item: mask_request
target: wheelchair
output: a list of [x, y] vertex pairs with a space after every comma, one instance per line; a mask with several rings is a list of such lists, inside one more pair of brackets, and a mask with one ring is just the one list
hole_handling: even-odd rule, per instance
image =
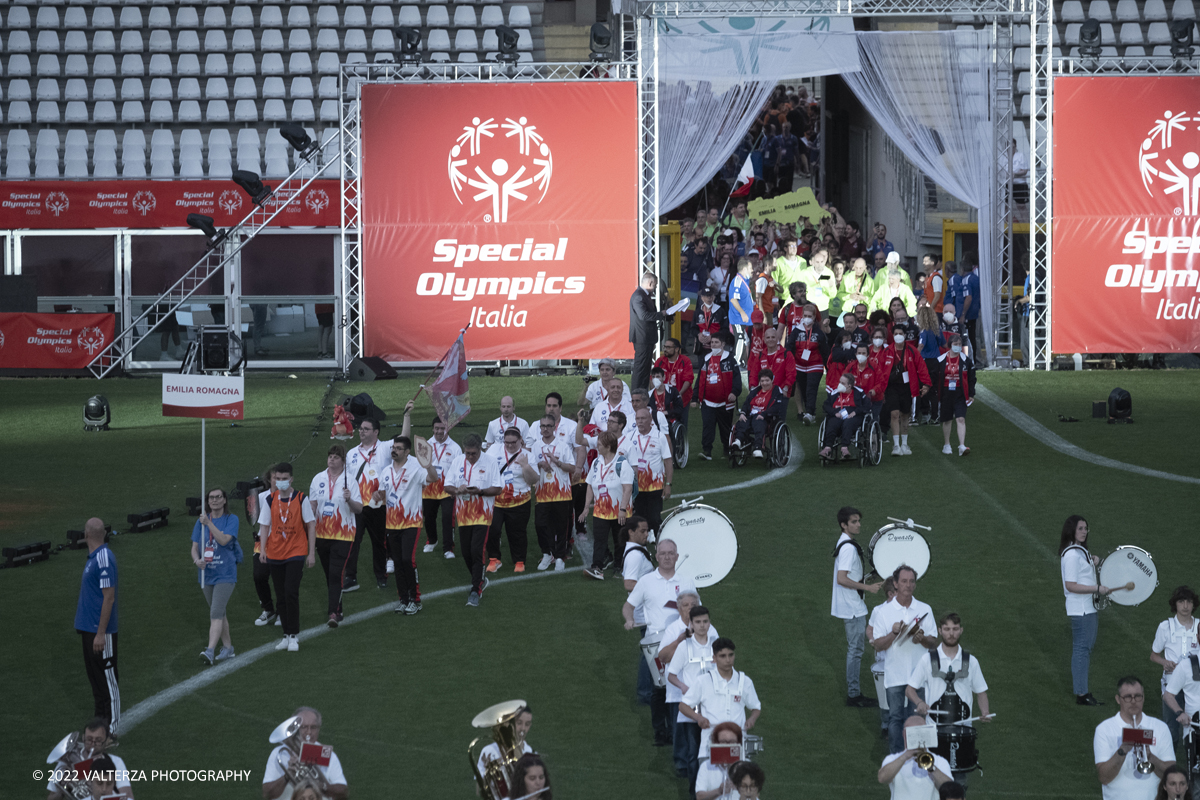
[[688, 462], [690, 447], [687, 427], [679, 418], [670, 418], [668, 434], [672, 450], [672, 458], [675, 470], [685, 468]]
[[[873, 411], [866, 414], [863, 422], [853, 436], [850, 443], [851, 460], [858, 460], [860, 467], [865, 467], [868, 463], [873, 466], [878, 466], [883, 457], [883, 431]], [[821, 457], [822, 466], [830, 466], [843, 460], [839, 443], [835, 443], [828, 458]], [[824, 448], [826, 417], [822, 417], [818, 430], [817, 454]]]
[[[1200, 736], [1197, 732], [1197, 728], [1190, 725], [1188, 730], [1183, 733], [1182, 739], [1186, 757], [1186, 769], [1189, 783], [1194, 786], [1200, 777]], [[1193, 724], [1200, 718], [1200, 713], [1191, 715]]]
[[[787, 465], [790, 459], [791, 447], [791, 431], [783, 420], [768, 418], [763, 438], [763, 459], [770, 467], [777, 468]], [[743, 466], [751, 460], [754, 448], [751, 440], [738, 449], [733, 446], [733, 441], [736, 431], [736, 426], [731, 432], [726, 451], [731, 467], [737, 468]]]

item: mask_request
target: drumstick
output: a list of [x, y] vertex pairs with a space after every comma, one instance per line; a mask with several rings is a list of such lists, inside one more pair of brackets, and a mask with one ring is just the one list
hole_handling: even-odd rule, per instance
[[917, 524], [910, 518], [906, 520], [889, 517], [887, 519], [894, 522], [907, 525], [911, 527], [918, 528], [928, 531], [933, 529], [930, 527]]
[[1116, 591], [1131, 591], [1135, 589], [1135, 583], [1132, 581], [1128, 581], [1124, 586], [1116, 587], [1110, 590], [1110, 593]]

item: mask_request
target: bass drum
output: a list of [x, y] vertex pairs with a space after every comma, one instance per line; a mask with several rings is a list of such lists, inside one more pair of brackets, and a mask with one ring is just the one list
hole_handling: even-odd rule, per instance
[[927, 572], [931, 559], [930, 547], [923, 535], [903, 524], [895, 523], [881, 528], [872, 537], [868, 546], [868, 556], [876, 575], [882, 578], [890, 577], [899, 566], [904, 565], [912, 567], [916, 571], [918, 580]]
[[[1099, 583], [1114, 590], [1109, 596], [1112, 602], [1127, 606], [1136, 606], [1149, 598], [1158, 584], [1157, 568], [1150, 554], [1141, 548], [1134, 546], [1120, 546], [1104, 559], [1099, 568]], [[1122, 589], [1131, 581], [1135, 587], [1130, 590]]]
[[691, 578], [697, 588], [712, 586], [728, 575], [736, 562], [738, 546], [734, 527], [728, 518], [716, 508], [701, 504], [691, 504], [677, 507], [664, 516], [659, 540], [670, 539], [676, 543], [679, 555], [676, 571]]

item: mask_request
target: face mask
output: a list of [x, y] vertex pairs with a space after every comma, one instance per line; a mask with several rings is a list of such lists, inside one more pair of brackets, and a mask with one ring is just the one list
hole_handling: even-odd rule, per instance
[[286, 492], [290, 490], [291, 486], [291, 479], [281, 479], [276, 481], [276, 487], [278, 491], [282, 492]]
[[962, 351], [962, 345], [954, 345], [951, 347], [951, 351], [956, 354], [960, 354]]
[[808, 328], [813, 325], [813, 318], [807, 317], [803, 317], [801, 323], [803, 327]]
[[944, 320], [948, 323], [953, 323], [955, 320], [955, 315], [950, 312], [946, 312], [943, 316]]
[[660, 388], [663, 384], [662, 380], [658, 378], [655, 378], [651, 381], [655, 389]]
[[867, 362], [868, 356], [865, 354], [856, 354], [856, 358], [859, 364], [863, 364]]
[[881, 338], [874, 338], [872, 341], [875, 347], [882, 347], [886, 341]]
[[844, 343], [843, 344], [843, 349], [848, 350], [853, 349], [855, 346], [853, 342], [846, 342]]
[[839, 384], [839, 393], [847, 393], [851, 392], [850, 387], [844, 384]]
[[902, 334], [897, 334], [893, 337], [895, 344], [903, 344], [906, 337]]

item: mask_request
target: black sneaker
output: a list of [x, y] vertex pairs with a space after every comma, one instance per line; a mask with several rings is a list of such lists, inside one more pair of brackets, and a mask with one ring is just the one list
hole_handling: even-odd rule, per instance
[[846, 701], [846, 705], [851, 707], [866, 708], [874, 708], [878, 707], [878, 702], [873, 698], [861, 695], [853, 697], [848, 697]]
[[1076, 701], [1078, 705], [1089, 706], [1096, 706], [1103, 705], [1102, 701], [1098, 701], [1090, 692], [1084, 695], [1077, 696]]
[[343, 593], [348, 593], [358, 591], [360, 587], [357, 580], [352, 580], [345, 582], [342, 589]]
[[382, 580], [377, 580], [377, 587], [382, 590], [387, 588], [387, 580], [386, 579]]
[[614, 565], [614, 557], [610, 555], [606, 556], [601, 566], [601, 570], [606, 570]]

